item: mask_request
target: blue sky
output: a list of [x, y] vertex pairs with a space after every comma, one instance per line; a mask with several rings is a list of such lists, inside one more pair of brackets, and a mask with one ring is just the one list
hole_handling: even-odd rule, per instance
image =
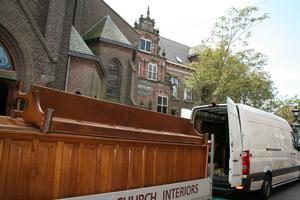
[[279, 91], [280, 95], [285, 95], [292, 96], [296, 95], [300, 96], [300, 55], [298, 51], [300, 47], [300, 26], [299, 22], [300, 16], [300, 1], [294, 0], [269, 0], [264, 2], [260, 5], [261, 11], [270, 13], [271, 18], [267, 20], [254, 29], [254, 33], [251, 41], [254, 47], [255, 48], [261, 51], [269, 57], [269, 62], [265, 69], [271, 73], [274, 82]]
[[224, 15], [229, 8], [233, 7], [242, 8], [250, 5], [259, 6], [259, 13], [270, 13], [270, 18], [255, 27], [252, 31], [252, 36], [250, 40], [250, 46], [256, 50], [267, 55], [269, 60], [265, 70], [269, 72], [274, 83], [279, 92], [278, 97], [284, 97], [282, 96], [292, 97], [296, 95], [300, 96], [300, 22], [300, 0], [202, 0], [187, 0], [183, 1], [175, 0], [171, 1], [153, 0], [129, 0], [125, 1], [115, 0], [104, 0], [108, 4], [126, 20], [131, 25], [139, 18], [141, 14], [146, 14], [147, 6], [150, 5], [150, 17], [154, 18], [156, 22], [156, 27], [160, 28], [160, 35], [184, 44], [191, 46], [195, 46], [200, 44], [201, 40], [208, 37], [213, 25], [217, 18]]

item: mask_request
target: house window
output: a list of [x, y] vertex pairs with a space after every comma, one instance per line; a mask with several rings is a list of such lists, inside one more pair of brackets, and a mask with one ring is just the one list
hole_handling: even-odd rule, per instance
[[163, 113], [167, 113], [168, 103], [168, 98], [164, 96], [158, 96], [157, 107], [157, 112]]
[[152, 63], [149, 63], [148, 65], [148, 69], [147, 78], [151, 80], [157, 80], [157, 65]]
[[173, 99], [177, 99], [178, 97], [178, 88], [179, 82], [178, 77], [174, 76], [171, 76], [170, 81], [171, 82], [172, 96]]
[[188, 101], [192, 101], [192, 91], [189, 89], [185, 88], [184, 91], [184, 100]]
[[152, 41], [142, 38], [141, 37], [140, 44], [140, 50], [150, 53], [151, 53], [152, 47]]
[[176, 108], [172, 108], [171, 111], [171, 115], [176, 116], [180, 115], [179, 114], [178, 109]]
[[0, 69], [3, 69], [8, 70], [12, 69], [11, 59], [10, 59], [9, 55], [6, 50], [4, 46], [3, 46], [1, 42], [0, 43]]
[[108, 69], [107, 78], [107, 82], [106, 97], [108, 98], [119, 99], [120, 97], [120, 76], [121, 68], [118, 62], [114, 60], [109, 64]]

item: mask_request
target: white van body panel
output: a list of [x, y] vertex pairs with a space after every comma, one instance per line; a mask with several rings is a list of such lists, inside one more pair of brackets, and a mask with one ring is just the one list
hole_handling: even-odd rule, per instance
[[[209, 117], [208, 123], [215, 119], [219, 121], [227, 117], [229, 141], [228, 145], [229, 155], [229, 161], [228, 182], [232, 189], [235, 189], [235, 186], [244, 184], [247, 180], [249, 184], [246, 190], [257, 190], [261, 189], [266, 173], [270, 174], [272, 178], [272, 186], [276, 187], [289, 182], [294, 181], [300, 178], [300, 152], [296, 150], [293, 143], [292, 130], [287, 121], [273, 114], [242, 104], [234, 104], [232, 100], [228, 98], [227, 104], [209, 105], [201, 106], [193, 108], [191, 121], [194, 122], [197, 111], [202, 118]], [[250, 157], [250, 171], [249, 175], [242, 175], [242, 151], [249, 151]], [[222, 186], [218, 184], [220, 179], [216, 179], [216, 184], [215, 188], [221, 188]], [[215, 135], [216, 141], [219, 135]], [[216, 127], [220, 128], [215, 121]], [[213, 118], [214, 113], [217, 117]], [[209, 132], [213, 132], [210, 128]]]
[[[272, 186], [298, 177], [299, 171], [295, 172], [285, 173], [277, 176], [278, 170], [290, 169], [297, 166], [297, 157], [300, 153], [293, 148], [292, 139], [291, 128], [287, 122], [281, 118], [272, 114], [246, 105], [238, 104], [240, 114], [240, 118], [243, 135], [243, 150], [248, 150], [252, 155], [250, 159], [250, 174], [257, 174], [263, 172], [265, 173], [269, 171], [272, 173], [275, 172], [272, 181]], [[251, 184], [251, 190], [258, 190], [256, 184]]]
[[237, 108], [234, 102], [228, 97], [227, 100], [228, 124], [229, 122], [229, 132], [230, 138], [229, 136], [230, 148], [229, 169], [229, 183], [231, 184], [231, 188], [242, 184], [242, 161], [241, 157], [242, 151], [242, 142], [240, 128], [239, 118]]

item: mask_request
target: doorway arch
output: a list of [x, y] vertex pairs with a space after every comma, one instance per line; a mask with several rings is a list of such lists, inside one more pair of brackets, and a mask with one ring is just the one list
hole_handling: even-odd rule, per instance
[[0, 115], [11, 115], [16, 106], [16, 102], [14, 97], [17, 90], [21, 89], [20, 87], [22, 78], [22, 74], [24, 74], [23, 61], [23, 57], [20, 49], [17, 44], [16, 40], [14, 38], [4, 27], [0, 25]]

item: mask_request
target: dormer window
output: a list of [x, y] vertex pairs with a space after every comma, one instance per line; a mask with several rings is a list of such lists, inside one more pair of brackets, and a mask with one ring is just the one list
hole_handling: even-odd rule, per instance
[[139, 47], [141, 51], [144, 51], [148, 53], [151, 53], [152, 47], [152, 41], [150, 40], [144, 39], [146, 38], [141, 38], [140, 43], [140, 47]]
[[176, 56], [175, 57], [176, 61], [179, 63], [183, 63], [182, 59]]

